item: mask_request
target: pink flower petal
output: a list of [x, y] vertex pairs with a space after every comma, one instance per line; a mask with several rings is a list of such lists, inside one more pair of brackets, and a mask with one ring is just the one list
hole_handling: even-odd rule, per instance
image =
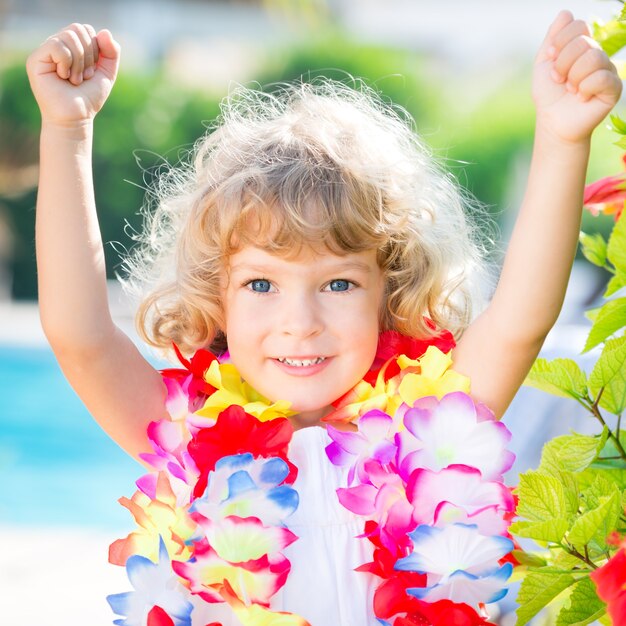
[[380, 489], [375, 502], [377, 512], [382, 515], [379, 519], [379, 524], [385, 528], [385, 530], [395, 536], [401, 536], [412, 530], [416, 527], [413, 517], [414, 512], [413, 507], [406, 498], [402, 483], [395, 485], [385, 485]]
[[362, 515], [370, 515], [374, 513], [376, 509], [374, 504], [378, 491], [373, 485], [359, 485], [354, 487], [337, 489], [337, 495], [341, 504], [350, 511]]
[[168, 413], [172, 420], [182, 420], [186, 418], [189, 412], [188, 407], [189, 398], [178, 380], [164, 376], [163, 381], [167, 390], [167, 396], [165, 402], [165, 406]]
[[347, 452], [353, 455], [358, 455], [367, 446], [367, 442], [364, 436], [359, 433], [339, 430], [329, 424], [327, 426], [327, 431], [332, 440], [340, 446]]
[[[402, 432], [396, 438], [399, 450], [396, 463], [400, 468], [402, 476], [407, 479], [411, 472], [420, 467], [438, 471], [452, 464], [462, 464], [478, 468], [486, 480], [500, 480], [503, 472], [509, 469], [514, 459], [513, 454], [504, 448], [510, 439], [510, 433], [504, 424], [488, 419], [488, 413], [482, 406], [477, 410], [470, 396], [462, 392], [454, 392], [443, 397], [439, 403], [434, 398], [420, 399], [415, 403], [415, 407], [406, 412], [405, 421], [408, 433]], [[411, 442], [411, 434], [416, 440]]]
[[586, 186], [584, 191], [583, 204], [596, 204], [609, 202], [613, 202], [626, 199], [626, 190], [624, 190], [624, 184], [625, 182], [624, 175], [618, 175], [605, 177]]
[[[464, 465], [452, 465], [436, 473], [427, 469], [417, 469], [411, 473], [407, 486], [407, 497], [415, 509], [414, 519], [420, 524], [435, 524], [438, 511], [441, 518], [440, 506], [443, 502], [459, 508], [470, 516], [487, 507], [494, 507], [503, 511], [513, 511], [514, 503], [509, 490], [501, 483], [484, 481], [478, 469]], [[466, 521], [464, 517], [453, 521]]]
[[388, 441], [383, 441], [376, 445], [372, 453], [372, 458], [384, 465], [390, 463], [394, 458], [397, 452], [397, 448], [395, 444]]
[[326, 453], [329, 459], [333, 464], [337, 466], [341, 466], [349, 464], [355, 457], [349, 453], [342, 448], [338, 443], [333, 441], [326, 448]]
[[389, 415], [379, 410], [371, 410], [359, 418], [358, 423], [359, 431], [363, 433], [367, 440], [372, 441], [378, 441], [387, 437], [393, 421]]
[[187, 445], [189, 438], [185, 436], [186, 430], [183, 424], [164, 419], [157, 422], [152, 422], [148, 428], [148, 436], [151, 442], [153, 442], [161, 449], [174, 454], [178, 452]]
[[135, 483], [138, 489], [152, 499], [156, 499], [157, 477], [158, 479], [157, 473], [149, 473], [139, 478]]

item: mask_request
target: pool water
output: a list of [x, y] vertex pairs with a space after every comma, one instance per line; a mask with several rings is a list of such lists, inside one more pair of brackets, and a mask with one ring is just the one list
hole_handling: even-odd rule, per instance
[[134, 525], [130, 513], [115, 501], [122, 495], [130, 496], [134, 491], [134, 482], [145, 470], [110, 440], [90, 416], [63, 376], [49, 348], [0, 346], [0, 468], [2, 488], [0, 492], [0, 524], [35, 526], [73, 526], [104, 529], [129, 529]]

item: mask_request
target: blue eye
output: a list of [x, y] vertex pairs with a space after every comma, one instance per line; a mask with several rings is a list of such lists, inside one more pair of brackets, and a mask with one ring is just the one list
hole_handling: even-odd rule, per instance
[[269, 292], [271, 288], [271, 282], [265, 279], [256, 279], [249, 282], [248, 285], [251, 290], [258, 293], [265, 293]]
[[331, 291], [339, 292], [348, 291], [353, 283], [347, 280], [341, 279], [337, 279], [330, 282], [328, 286]]

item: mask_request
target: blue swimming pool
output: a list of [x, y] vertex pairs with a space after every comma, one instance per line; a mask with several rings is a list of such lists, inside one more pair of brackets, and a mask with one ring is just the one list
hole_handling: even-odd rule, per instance
[[133, 525], [129, 513], [115, 501], [122, 495], [132, 496], [135, 478], [142, 474], [142, 467], [129, 457], [108, 438], [89, 415], [64, 378], [50, 350], [46, 348], [0, 346], [0, 466], [2, 488], [0, 492], [0, 523], [39, 526], [75, 526], [105, 529], [129, 529]]

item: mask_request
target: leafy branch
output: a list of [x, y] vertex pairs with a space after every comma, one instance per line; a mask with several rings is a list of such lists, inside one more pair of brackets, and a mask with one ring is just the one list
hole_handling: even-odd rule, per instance
[[582, 405], [596, 418], [607, 432], [608, 433], [608, 437], [612, 439], [619, 454], [618, 456], [608, 457], [598, 457], [603, 460], [620, 459], [620, 458], [626, 461], [626, 450], [620, 440], [621, 413], [618, 415], [616, 428], [614, 433], [607, 424], [599, 409], [599, 403], [606, 387], [601, 387], [599, 392], [594, 401], [588, 396], [585, 398], [577, 398]]
[[[608, 241], [600, 235], [581, 234], [580, 240], [584, 256], [611, 276], [604, 294], [604, 304], [587, 313], [592, 323], [583, 352], [599, 349], [599, 355], [589, 374], [583, 371], [575, 360], [564, 358], [551, 360], [537, 359], [526, 380], [526, 384], [558, 396], [576, 401], [602, 426], [601, 432], [595, 435], [569, 434], [554, 438], [544, 446], [539, 467], [521, 475], [516, 493], [519, 499], [517, 510], [518, 518], [509, 529], [516, 536], [533, 540], [545, 549], [541, 552], [520, 557], [520, 568], [525, 568], [518, 599], [518, 624], [525, 624], [562, 594], [568, 596], [558, 613], [555, 625], [588, 624], [603, 617], [607, 607], [599, 598], [590, 574], [612, 559], [619, 548], [606, 540], [611, 534], [626, 532], [626, 440], [622, 436], [621, 421], [626, 405], [626, 298], [617, 293], [626, 288], [626, 217], [618, 218]], [[620, 201], [610, 209], [618, 217], [623, 209], [626, 187], [626, 174], [605, 179], [595, 186], [606, 196], [608, 187]], [[611, 26], [606, 45], [626, 46], [626, 23]], [[612, 121], [626, 149], [626, 122], [616, 117]]]
[[[591, 570], [597, 569], [598, 567], [594, 562], [590, 560], [588, 553], [588, 546], [586, 545], [584, 546], [585, 554], [581, 554], [575, 547], [570, 545], [566, 543], [565, 545], [561, 544], [561, 547], [569, 554], [575, 557], [583, 562], [588, 565]], [[583, 570], [572, 570], [572, 572], [580, 572]]]

